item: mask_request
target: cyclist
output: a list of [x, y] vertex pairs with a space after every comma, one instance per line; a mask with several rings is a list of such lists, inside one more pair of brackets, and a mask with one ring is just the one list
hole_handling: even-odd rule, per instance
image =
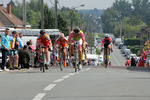
[[[69, 36], [68, 43], [69, 45], [71, 41], [74, 42], [76, 42], [78, 45], [78, 53], [79, 55], [78, 54], [79, 60], [79, 69], [82, 69], [81, 60], [82, 62], [82, 45], [84, 50], [85, 46], [85, 40], [84, 33], [80, 30], [81, 29], [77, 27], [72, 31], [71, 32]], [[71, 56], [74, 56], [74, 48], [72, 44], [71, 47]]]
[[110, 59], [110, 49], [113, 53], [112, 47], [113, 48], [112, 40], [109, 36], [109, 34], [105, 34], [104, 37], [106, 38], [102, 39], [101, 46], [101, 51], [102, 51], [104, 47], [104, 58], [103, 56], [105, 62], [106, 49], [106, 48], [110, 48], [108, 49], [109, 53], [108, 59]]
[[[56, 47], [56, 44], [60, 44], [58, 46], [63, 48], [64, 60], [64, 67], [66, 67], [67, 66], [66, 61], [67, 53], [67, 49], [66, 51], [68, 44], [68, 40], [64, 37], [64, 33], [60, 33], [60, 34], [59, 38], [55, 41], [54, 46], [55, 47]], [[57, 61], [60, 61], [60, 55], [61, 49], [59, 49], [59, 57]]]
[[84, 65], [88, 63], [87, 58], [87, 50], [89, 50], [89, 46], [87, 42], [85, 42], [85, 50], [83, 47], [82, 52], [82, 60], [84, 63]]
[[[40, 30], [40, 33], [37, 38], [36, 46], [48, 46], [46, 47], [44, 53], [45, 51], [46, 65], [49, 65], [49, 50], [51, 49], [52, 45], [52, 44], [51, 40], [49, 36], [45, 31], [46, 30]], [[41, 54], [42, 53], [42, 49], [41, 47], [39, 54]], [[48, 68], [49, 67], [45, 68], [48, 69]]]

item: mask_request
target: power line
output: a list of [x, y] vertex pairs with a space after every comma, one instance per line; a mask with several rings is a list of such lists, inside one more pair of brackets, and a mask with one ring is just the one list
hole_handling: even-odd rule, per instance
[[49, 0], [51, 4], [56, 5], [50, 0]]

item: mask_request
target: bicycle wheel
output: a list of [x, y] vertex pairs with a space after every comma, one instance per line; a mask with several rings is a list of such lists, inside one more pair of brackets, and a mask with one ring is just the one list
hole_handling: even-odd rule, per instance
[[77, 72], [78, 67], [77, 62], [77, 58], [78, 54], [77, 56], [78, 50], [77, 49], [77, 45], [75, 45], [75, 56], [74, 54], [75, 58], [75, 62], [74, 66], [75, 68], [75, 72]]
[[105, 64], [105, 68], [107, 68], [108, 62], [108, 53], [106, 48], [106, 55]]
[[63, 52], [61, 50], [60, 59], [60, 68], [61, 72], [63, 70], [62, 66], [63, 68]]

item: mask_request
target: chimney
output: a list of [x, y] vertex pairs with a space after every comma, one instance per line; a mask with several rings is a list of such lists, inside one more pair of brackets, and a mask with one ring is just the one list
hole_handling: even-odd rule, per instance
[[3, 4], [0, 4], [0, 6], [4, 7], [3, 6]]
[[11, 4], [7, 4], [7, 12], [10, 16], [11, 14]]

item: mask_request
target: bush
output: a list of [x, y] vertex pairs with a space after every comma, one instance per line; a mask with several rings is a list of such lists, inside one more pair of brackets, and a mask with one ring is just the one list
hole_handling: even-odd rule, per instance
[[124, 41], [124, 45], [129, 46], [141, 45], [140, 44], [140, 39], [136, 38], [125, 38]]

